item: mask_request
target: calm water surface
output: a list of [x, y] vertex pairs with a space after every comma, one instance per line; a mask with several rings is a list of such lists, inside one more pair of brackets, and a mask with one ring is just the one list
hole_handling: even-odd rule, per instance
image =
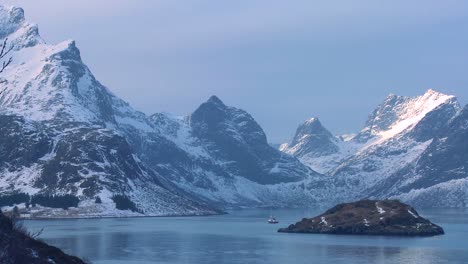
[[117, 219], [67, 220], [33, 221], [25, 221], [28, 228], [35, 231], [44, 228], [41, 238], [47, 242], [63, 249], [68, 253], [85, 258], [96, 264], [122, 263], [126, 264], [155, 263], [201, 263], [206, 264], [217, 263], [285, 263], [334, 263], [358, 264], [375, 263], [468, 263], [468, 210], [458, 209], [419, 210], [420, 214], [445, 228], [446, 235], [427, 238], [410, 238], [303, 234], [294, 234], [276, 233], [277, 229], [295, 222], [306, 216], [310, 217], [319, 214], [318, 210], [304, 209], [302, 210], [275, 210], [274, 213], [281, 223], [277, 225], [270, 225], [266, 223], [270, 210], [250, 210], [232, 211], [227, 215], [203, 217], [135, 218]]

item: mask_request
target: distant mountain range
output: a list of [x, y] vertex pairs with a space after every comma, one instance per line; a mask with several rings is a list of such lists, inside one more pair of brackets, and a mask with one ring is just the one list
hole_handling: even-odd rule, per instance
[[298, 157], [302, 162], [318, 172], [329, 175], [330, 181], [329, 187], [334, 191], [333, 199], [339, 201], [369, 197], [380, 198], [397, 198], [415, 205], [429, 207], [437, 206], [466, 207], [468, 202], [468, 107], [461, 108], [455, 97], [429, 90], [424, 95], [415, 97], [398, 96], [391, 94], [371, 113], [364, 128], [354, 136], [345, 138], [332, 135], [315, 117], [300, 125], [294, 138], [290, 143], [284, 144], [279, 148], [286, 153]]
[[[13, 62], [0, 77], [6, 80], [6, 90], [0, 97], [0, 205], [11, 208], [15, 203], [24, 212], [39, 217], [75, 217], [157, 215], [196, 215], [217, 213], [226, 208], [272, 206], [328, 206], [335, 202], [367, 197], [395, 197], [425, 206], [467, 206], [467, 130], [468, 110], [460, 108], [455, 98], [430, 90], [423, 96], [412, 98], [391, 95], [371, 115], [364, 129], [353, 137], [336, 137], [322, 126], [318, 119], [312, 118], [299, 127], [291, 143], [282, 145], [279, 150], [268, 143], [265, 133], [255, 120], [245, 111], [225, 105], [216, 95], [210, 98], [187, 117], [181, 118], [159, 113], [149, 116], [136, 110], [99, 83], [81, 59], [79, 50], [72, 40], [54, 45], [48, 44], [40, 37], [37, 26], [25, 21], [23, 9], [0, 6], [0, 39], [7, 38], [14, 48], [11, 54]], [[65, 206], [59, 203], [64, 196], [73, 204]], [[34, 201], [43, 201], [27, 208]], [[67, 211], [60, 207], [70, 207]]]

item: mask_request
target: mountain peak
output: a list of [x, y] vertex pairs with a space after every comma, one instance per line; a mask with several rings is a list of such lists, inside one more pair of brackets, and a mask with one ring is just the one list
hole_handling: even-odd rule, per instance
[[290, 144], [284, 145], [281, 148], [281, 150], [287, 153], [295, 156], [300, 157], [307, 154], [315, 155], [319, 155], [330, 154], [335, 153], [338, 149], [335, 138], [321, 123], [318, 118], [313, 118], [307, 119], [304, 123], [300, 124], [293, 139]]
[[207, 101], [207, 103], [209, 103], [219, 105], [225, 106], [225, 105], [216, 95], [212, 95]]
[[419, 97], [421, 100], [432, 101], [447, 100], [452, 99], [456, 99], [456, 97], [452, 95], [445, 94], [434, 90], [432, 89], [428, 89], [423, 95]]
[[9, 7], [1, 5], [0, 6], [0, 25], [1, 23], [3, 29], [5, 25], [6, 26], [13, 25], [20, 26], [25, 20], [24, 11], [22, 8], [14, 7]]
[[321, 124], [318, 118], [314, 117], [308, 119], [303, 123], [306, 125], [308, 125], [316, 123], [321, 125]]
[[209, 100], [198, 107], [189, 117], [190, 123], [195, 132], [200, 135], [217, 134], [221, 137], [231, 136], [242, 141], [245, 139], [250, 142], [267, 142], [265, 133], [252, 116], [243, 110], [234, 107], [226, 106], [217, 96], [212, 96]]
[[1, 5], [0, 6], [0, 38], [4, 38], [6, 37], [20, 28], [24, 23], [25, 22], [24, 11], [23, 9], [15, 7], [8, 7]]
[[305, 134], [320, 134], [324, 133], [332, 135], [330, 134], [326, 128], [324, 128], [319, 119], [315, 117], [308, 119], [298, 127], [297, 133], [301, 134], [301, 136]]
[[383, 138], [389, 138], [404, 131], [408, 128], [413, 127], [429, 113], [440, 106], [447, 104], [452, 105], [456, 108], [458, 108], [458, 104], [456, 97], [438, 92], [432, 89], [428, 89], [422, 96], [411, 97], [394, 95], [389, 95], [373, 112], [369, 117], [366, 126], [356, 138], [358, 140], [364, 142], [370, 138], [377, 135]]
[[446, 95], [444, 94], [439, 92], [434, 90], [434, 89], [431, 88], [427, 90], [424, 95]]
[[43, 43], [43, 41], [39, 35], [38, 25], [30, 23], [25, 20], [24, 10], [22, 8], [5, 6], [0, 4], [0, 39], [9, 38], [9, 45], [15, 46], [15, 49], [19, 49], [23, 47], [28, 47], [33, 46], [38, 43]]
[[403, 101], [409, 97], [398, 95], [393, 93], [389, 93], [391, 94], [387, 95], [381, 104], [382, 105], [390, 106], [391, 105], [396, 105]]

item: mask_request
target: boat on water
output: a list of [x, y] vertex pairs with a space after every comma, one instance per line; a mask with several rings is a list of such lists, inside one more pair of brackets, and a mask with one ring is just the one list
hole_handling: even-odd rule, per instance
[[276, 224], [280, 222], [275, 218], [276, 217], [271, 216], [270, 217], [268, 220], [268, 223], [271, 224]]

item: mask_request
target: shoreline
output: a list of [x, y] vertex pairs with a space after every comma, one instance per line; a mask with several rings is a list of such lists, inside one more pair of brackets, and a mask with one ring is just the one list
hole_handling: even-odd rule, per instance
[[129, 218], [156, 218], [179, 217], [203, 217], [223, 215], [229, 214], [226, 212], [221, 212], [223, 213], [203, 214], [197, 214], [175, 215], [145, 215], [137, 216], [139, 215], [131, 216], [133, 215], [125, 216], [98, 216], [70, 217], [45, 217], [23, 218], [18, 218], [18, 220], [23, 221], [38, 221], [43, 220], [43, 221], [66, 220], [75, 220], [108, 219], [116, 219], [120, 218], [124, 219]]
[[[257, 207], [253, 208], [244, 207], [240, 208], [229, 208], [218, 213], [193, 214], [175, 215], [138, 215], [116, 216], [94, 216], [72, 217], [37, 217], [29, 218], [19, 217], [18, 219], [22, 221], [24, 220], [29, 221], [36, 221], [43, 220], [47, 221], [62, 220], [77, 220], [84, 219], [82, 220], [91, 219], [106, 219], [129, 218], [156, 218], [179, 217], [204, 217], [213, 216], [228, 215], [230, 211], [237, 211], [259, 209], [273, 209], [270, 207]], [[422, 211], [422, 215], [427, 210], [463, 210], [467, 210], [468, 212], [468, 207], [422, 207], [417, 209]], [[324, 209], [321, 207], [305, 207], [307, 208], [298, 207], [297, 209], [315, 209], [319, 210]], [[276, 210], [288, 209], [286, 208], [273, 208]]]

